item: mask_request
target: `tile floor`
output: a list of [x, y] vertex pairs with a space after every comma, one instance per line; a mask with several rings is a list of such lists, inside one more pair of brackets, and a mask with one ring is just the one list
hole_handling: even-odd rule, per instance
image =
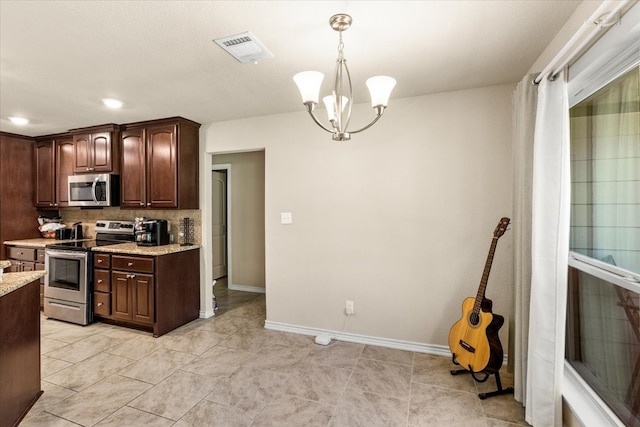
[[[509, 394], [480, 400], [476, 393], [489, 390], [496, 384], [492, 381], [478, 385], [468, 375], [450, 376], [452, 365], [447, 358], [412, 352], [337, 341], [326, 347], [316, 345], [311, 337], [264, 329], [265, 295], [228, 291], [223, 281], [215, 285], [220, 310], [212, 319], [200, 319], [155, 340], [151, 334], [100, 323], [82, 327], [44, 318], [42, 322], [42, 386], [44, 393], [20, 426], [225, 426], [430, 426], [501, 427], [525, 425], [522, 408]], [[510, 385], [509, 378], [504, 373], [503, 384]]]

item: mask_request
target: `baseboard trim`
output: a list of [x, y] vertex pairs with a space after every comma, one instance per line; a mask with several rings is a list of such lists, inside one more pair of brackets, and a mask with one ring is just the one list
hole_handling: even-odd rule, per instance
[[[233, 284], [229, 284], [228, 289], [232, 290], [257, 293], [262, 293], [262, 294], [266, 293], [266, 291], [265, 287], [256, 286], [242, 285]], [[215, 286], [214, 288], [214, 294], [215, 292]]]
[[199, 318], [204, 318], [204, 319], [208, 318], [213, 317], [215, 313], [212, 308], [208, 310], [200, 310], [199, 313]]
[[335, 331], [317, 328], [304, 327], [282, 323], [269, 321], [265, 321], [265, 329], [308, 335], [312, 336], [326, 334], [339, 341], [342, 341], [379, 346], [389, 348], [418, 352], [440, 356], [451, 357], [449, 347], [440, 345], [419, 343], [415, 342], [391, 339], [351, 333]]

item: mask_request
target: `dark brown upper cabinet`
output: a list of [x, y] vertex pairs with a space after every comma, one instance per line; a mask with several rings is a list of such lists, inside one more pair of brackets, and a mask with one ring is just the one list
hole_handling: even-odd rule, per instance
[[180, 117], [123, 125], [121, 136], [121, 208], [190, 209], [197, 209], [199, 204], [198, 190], [199, 150], [199, 130], [200, 124]]
[[35, 206], [41, 208], [55, 209], [68, 206], [68, 185], [67, 180], [68, 176], [73, 174], [74, 166], [74, 145], [73, 138], [70, 134], [59, 135], [39, 138], [35, 144], [35, 170], [36, 174], [35, 185]]
[[117, 173], [119, 167], [118, 152], [119, 126], [114, 124], [72, 130], [74, 147], [74, 173], [107, 173], [112, 172]]

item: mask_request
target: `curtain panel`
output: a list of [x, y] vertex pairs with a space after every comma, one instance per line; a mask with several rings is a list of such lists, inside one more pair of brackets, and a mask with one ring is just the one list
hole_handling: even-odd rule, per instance
[[[567, 269], [569, 242], [570, 197], [569, 118], [566, 72], [562, 71], [553, 82], [545, 77], [537, 87], [537, 102], [524, 86], [528, 77], [518, 87], [517, 94], [523, 105], [518, 104], [516, 129], [519, 138], [524, 135], [516, 148], [516, 169], [515, 203], [523, 203], [514, 210], [521, 222], [516, 227], [517, 241], [515, 257], [515, 306], [514, 357], [516, 399], [524, 401], [526, 422], [535, 426], [562, 426], [562, 382], [564, 358]], [[531, 197], [527, 196], [529, 181], [531, 185]], [[533, 145], [531, 146], [531, 128], [533, 128]], [[530, 291], [526, 288], [530, 277]], [[529, 259], [531, 274], [527, 271]], [[530, 210], [526, 206], [530, 199]], [[527, 209], [531, 214], [531, 219], [527, 215]]]

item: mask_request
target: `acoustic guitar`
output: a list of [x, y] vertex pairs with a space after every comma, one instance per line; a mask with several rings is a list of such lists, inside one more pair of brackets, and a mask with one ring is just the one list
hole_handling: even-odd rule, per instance
[[510, 218], [502, 217], [494, 232], [479, 288], [475, 298], [470, 297], [465, 299], [462, 304], [462, 317], [451, 328], [449, 334], [449, 345], [453, 362], [460, 365], [472, 373], [481, 372], [489, 374], [497, 372], [501, 367], [503, 360], [503, 350], [497, 333], [504, 323], [504, 317], [492, 313], [492, 301], [484, 297], [498, 239], [505, 233], [510, 221]]

